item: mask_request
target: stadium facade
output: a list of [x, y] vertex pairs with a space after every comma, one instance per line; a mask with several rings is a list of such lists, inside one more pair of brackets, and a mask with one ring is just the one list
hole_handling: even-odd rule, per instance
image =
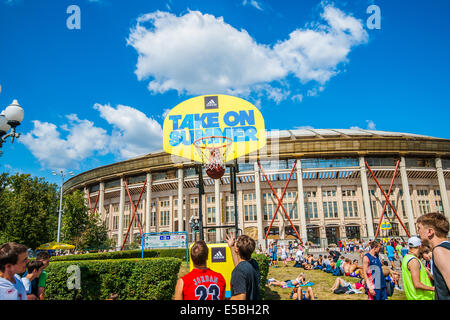
[[[377, 229], [385, 198], [372, 175], [373, 173], [386, 194], [397, 166], [397, 172], [389, 198], [403, 223], [411, 235], [416, 233], [415, 221], [422, 214], [433, 211], [443, 212], [450, 219], [449, 195], [450, 183], [450, 140], [414, 134], [356, 129], [301, 129], [297, 130], [267, 131], [267, 147], [240, 160], [237, 181], [238, 226], [242, 232], [251, 236], [265, 247], [263, 240], [272, 221], [278, 202], [267, 180], [271, 182], [274, 190], [280, 199], [283, 190], [289, 181], [283, 201], [283, 205], [302, 240], [325, 246], [341, 239], [356, 238], [373, 239]], [[126, 243], [140, 242], [140, 230], [135, 221], [129, 229], [134, 204], [141, 198], [136, 213], [142, 225], [142, 232], [188, 231], [190, 240], [199, 236], [190, 229], [190, 219], [199, 217], [199, 205], [198, 176], [195, 170], [196, 164], [188, 160], [179, 160], [164, 152], [157, 152], [94, 169], [77, 175], [64, 183], [64, 193], [79, 189], [84, 191], [92, 211], [96, 210], [107, 227], [109, 236], [114, 239], [119, 249], [129, 230]], [[204, 173], [203, 226], [229, 226], [234, 229], [234, 200], [230, 190], [229, 169], [220, 180], [212, 180]], [[280, 207], [269, 232], [268, 239], [296, 239], [296, 234]], [[382, 231], [381, 236], [407, 236], [391, 208], [387, 206], [387, 221], [391, 222], [392, 229]], [[223, 241], [226, 228], [206, 228], [205, 240], [212, 242]], [[262, 165], [262, 172], [257, 161]]]

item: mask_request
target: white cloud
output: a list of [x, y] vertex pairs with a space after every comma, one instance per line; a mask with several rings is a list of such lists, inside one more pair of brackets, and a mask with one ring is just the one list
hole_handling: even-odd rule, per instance
[[244, 6], [249, 5], [253, 6], [255, 8], [261, 11], [263, 10], [259, 2], [255, 0], [243, 0], [243, 3], [242, 3]]
[[[191, 11], [186, 15], [179, 17], [169, 13], [157, 11], [140, 17], [137, 25], [131, 32], [127, 42], [139, 52], [137, 67], [135, 72], [139, 80], [152, 78], [148, 86], [149, 90], [155, 93], [163, 93], [172, 89], [182, 92], [201, 94], [210, 92], [225, 93], [235, 92], [240, 93], [248, 91], [251, 86], [258, 83], [264, 83], [283, 78], [287, 74], [270, 48], [256, 43], [244, 29], [240, 31], [225, 23], [222, 18], [217, 18], [208, 14], [203, 14], [197, 11]], [[147, 23], [151, 24], [148, 29], [143, 25]]]
[[298, 130], [311, 129], [315, 129], [311, 126], [305, 125], [307, 126], [295, 126], [294, 129]]
[[125, 159], [149, 153], [162, 148], [162, 129], [160, 124], [155, 120], [146, 116], [143, 112], [129, 106], [119, 105], [115, 108], [108, 105], [103, 105], [96, 103], [93, 108], [100, 112], [100, 116], [106, 120], [109, 124], [113, 126], [113, 130], [111, 136], [109, 148], [113, 153], [117, 154], [120, 158]]
[[54, 169], [73, 168], [79, 168], [78, 162], [83, 160], [93, 155], [94, 153], [105, 154], [107, 150], [108, 137], [105, 130], [99, 127], [95, 127], [93, 123], [87, 120], [79, 120], [76, 115], [68, 115], [69, 124], [63, 126], [62, 130], [69, 132], [65, 138], [62, 137], [56, 125], [51, 123], [34, 120], [33, 122], [34, 126], [33, 130], [22, 136], [20, 140], [27, 147], [43, 166]]
[[[223, 93], [241, 95], [264, 92], [270, 98], [277, 102], [291, 92], [274, 87], [273, 82], [286, 86], [286, 77], [292, 74], [303, 84], [312, 81], [320, 84], [319, 91], [323, 90], [323, 85], [339, 72], [339, 65], [348, 62], [348, 55], [353, 47], [367, 42], [368, 36], [361, 21], [330, 5], [325, 5], [321, 17], [325, 23], [313, 23], [302, 29], [298, 29], [290, 33], [289, 38], [272, 46], [257, 43], [244, 29], [239, 30], [226, 23], [222, 17], [216, 17], [196, 11], [189, 11], [186, 15], [176, 16], [167, 12], [158, 11], [140, 16], [135, 27], [131, 29], [127, 43], [137, 50], [138, 58], [135, 72], [139, 80], [149, 80], [148, 89], [153, 93], [162, 93], [173, 90], [183, 93], [194, 94]], [[292, 92], [293, 96], [299, 92]]]
[[376, 129], [376, 127], [375, 123], [371, 120], [366, 120], [367, 125], [367, 129], [374, 130]]
[[[20, 141], [26, 146], [44, 167], [55, 169], [80, 169], [80, 162], [90, 157], [106, 155], [113, 152], [118, 160], [122, 160], [156, 151], [162, 148], [162, 129], [159, 123], [138, 110], [128, 106], [118, 105], [115, 109], [109, 105], [103, 105], [96, 103], [93, 108], [99, 111], [101, 116], [112, 126], [111, 135], [105, 129], [96, 126], [90, 120], [80, 120], [76, 114], [70, 114], [66, 116], [68, 123], [64, 123], [58, 128], [55, 124], [33, 120], [34, 126], [32, 130], [21, 137]], [[66, 137], [62, 136], [65, 131]]]
[[301, 94], [297, 94], [295, 95], [294, 95], [290, 98], [294, 101], [301, 102], [303, 101], [303, 95]]
[[[371, 120], [366, 120], [367, 128], [369, 130], [376, 130], [376, 124]], [[350, 129], [357, 130], [363, 130], [360, 127], [356, 126], [351, 126]]]

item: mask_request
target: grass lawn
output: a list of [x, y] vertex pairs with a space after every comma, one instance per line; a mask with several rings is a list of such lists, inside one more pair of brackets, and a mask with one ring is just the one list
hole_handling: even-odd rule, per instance
[[[328, 273], [318, 270], [305, 270], [301, 268], [293, 268], [293, 262], [288, 262], [288, 267], [283, 267], [279, 262], [280, 267], [276, 268], [270, 267], [268, 278], [274, 278], [281, 281], [291, 279], [295, 279], [300, 273], [304, 273], [307, 281], [314, 283], [312, 287], [317, 300], [367, 300], [367, 295], [363, 294], [339, 294], [339, 295], [332, 293], [330, 289], [333, 285], [336, 277]], [[290, 288], [283, 288], [272, 286], [270, 287], [266, 286], [266, 300], [290, 300], [289, 295], [292, 289]], [[388, 299], [392, 300], [406, 300], [406, 297], [403, 291], [395, 290], [393, 296]], [[185, 264], [182, 264], [180, 269], [179, 276], [185, 275], [188, 271]], [[350, 277], [342, 276], [344, 280], [352, 283], [356, 283], [358, 279]]]

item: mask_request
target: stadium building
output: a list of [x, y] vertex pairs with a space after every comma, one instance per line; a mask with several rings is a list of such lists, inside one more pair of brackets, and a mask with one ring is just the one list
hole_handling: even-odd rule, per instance
[[[301, 238], [323, 246], [334, 243], [341, 239], [357, 238], [373, 239], [376, 232], [385, 200], [377, 180], [387, 195], [395, 170], [396, 174], [389, 198], [405, 226], [411, 235], [416, 234], [415, 221], [420, 215], [433, 211], [443, 212], [450, 219], [449, 195], [450, 177], [450, 140], [414, 134], [356, 129], [303, 129], [299, 130], [267, 131], [267, 147], [240, 160], [237, 181], [238, 224], [243, 233], [251, 236], [262, 243], [274, 215], [278, 202], [267, 180], [271, 183], [279, 198], [289, 180], [282, 203]], [[199, 203], [198, 176], [193, 162], [188, 160], [183, 162], [164, 152], [156, 152], [150, 154], [93, 169], [78, 175], [65, 182], [63, 190], [67, 193], [78, 189], [85, 192], [91, 211], [97, 211], [107, 227], [109, 236], [114, 239], [118, 249], [126, 238], [126, 243], [140, 242], [140, 229], [135, 220], [129, 229], [134, 206], [140, 198], [136, 213], [142, 225], [142, 232], [188, 231], [190, 241], [199, 235], [191, 230], [190, 219], [199, 217]], [[234, 230], [234, 200], [230, 190], [229, 168], [220, 180], [212, 180], [204, 173], [203, 226], [229, 226]], [[269, 231], [268, 239], [296, 239], [295, 233], [284, 212], [280, 208]], [[386, 206], [387, 217], [383, 221], [391, 222], [391, 229], [382, 231], [381, 236], [407, 236], [391, 207]], [[227, 228], [205, 228], [205, 240], [211, 242], [222, 242]]]

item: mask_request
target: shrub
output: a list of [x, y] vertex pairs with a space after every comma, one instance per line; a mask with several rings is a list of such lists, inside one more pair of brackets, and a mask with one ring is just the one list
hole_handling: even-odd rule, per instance
[[[123, 251], [98, 253], [81, 254], [77, 255], [57, 256], [52, 257], [50, 261], [73, 261], [84, 260], [125, 259], [132, 259], [141, 258], [142, 252], [141, 250], [127, 250]], [[186, 257], [186, 249], [153, 249], [151, 250], [144, 250], [144, 258], [167, 257], [172, 257], [180, 259], [185, 261]]]
[[[50, 300], [104, 300], [109, 298], [112, 293], [118, 294], [118, 300], [136, 300], [140, 299], [153, 300], [168, 300], [172, 298], [177, 280], [178, 273], [181, 265], [181, 260], [176, 258], [156, 258], [152, 259], [128, 259], [73, 261], [51, 262], [46, 270], [48, 274], [46, 292], [46, 298]], [[67, 273], [67, 268], [71, 265], [76, 265], [80, 268], [81, 274], [81, 289], [68, 289], [67, 282], [71, 274]]]
[[270, 262], [269, 258], [262, 254], [253, 254], [251, 257], [257, 261], [260, 269], [260, 285], [261, 299], [264, 299], [265, 291], [265, 286], [267, 281], [267, 277], [269, 272], [269, 262]]

